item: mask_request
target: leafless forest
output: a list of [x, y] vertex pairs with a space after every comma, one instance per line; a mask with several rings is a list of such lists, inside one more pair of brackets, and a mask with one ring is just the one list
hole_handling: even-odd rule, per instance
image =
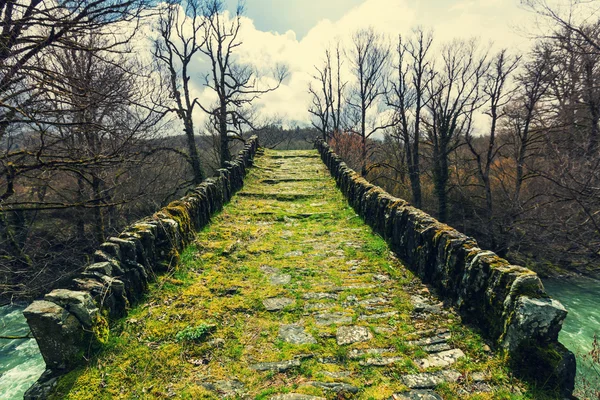
[[[316, 66], [311, 88], [313, 124], [352, 168], [395, 195], [406, 199], [445, 222], [477, 238], [481, 245], [515, 262], [532, 268], [543, 274], [555, 275], [571, 270], [593, 275], [600, 265], [600, 160], [599, 145], [600, 93], [600, 22], [597, 17], [582, 24], [573, 23], [572, 14], [562, 15], [542, 1], [529, 1], [523, 6], [552, 28], [531, 29], [537, 33], [532, 50], [525, 54], [516, 54], [509, 49], [496, 50], [476, 39], [445, 42], [437, 39], [432, 31], [420, 27], [391, 39], [373, 29], [359, 30], [345, 43], [335, 43], [323, 55], [321, 64]], [[576, 2], [572, 2], [571, 12], [575, 13]]]
[[[263, 147], [307, 148], [317, 135], [330, 142], [349, 164], [373, 182], [478, 239], [481, 244], [518, 263], [549, 273], [562, 268], [590, 272], [598, 268], [600, 255], [600, 19], [578, 24], [537, 0], [523, 5], [554, 28], [536, 30], [535, 46], [528, 54], [515, 54], [509, 49], [493, 50], [476, 39], [444, 42], [426, 27], [403, 27], [404, 34], [389, 38], [375, 28], [360, 29], [348, 38], [323, 38], [330, 46], [315, 69], [308, 91], [312, 102], [307, 106], [313, 127], [283, 129], [280, 121], [262, 118], [255, 100], [278, 89], [289, 73], [284, 65], [273, 65], [268, 77], [235, 57], [244, 44], [240, 37], [244, 7], [224, 16], [224, 0], [172, 0], [163, 4], [142, 0], [0, 0], [0, 293], [1, 300], [34, 297], [84, 267], [95, 247], [127, 224], [149, 214], [226, 165], [249, 134], [259, 133]], [[201, 101], [190, 88], [193, 80], [212, 91], [215, 102]], [[195, 73], [198, 58], [209, 67], [199, 76]], [[140, 45], [152, 47], [141, 58]]]

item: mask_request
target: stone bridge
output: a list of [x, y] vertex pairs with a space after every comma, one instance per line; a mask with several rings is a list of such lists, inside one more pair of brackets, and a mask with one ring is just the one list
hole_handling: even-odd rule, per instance
[[[198, 212], [177, 212], [177, 207], [190, 210], [191, 199], [171, 205], [171, 216], [159, 214], [160, 225], [148, 221], [102, 247], [96, 261], [71, 287], [50, 293], [25, 312], [50, 370], [26, 396], [74, 399], [128, 398], [166, 398], [347, 399], [428, 399], [507, 398], [522, 395], [558, 398], [573, 391], [574, 358], [556, 341], [565, 312], [559, 303], [547, 298], [536, 275], [476, 248], [476, 243], [360, 179], [321, 143], [318, 151], [259, 151], [242, 189], [207, 226], [208, 215], [221, 207], [217, 204]], [[223, 170], [222, 203], [238, 188], [231, 171]], [[146, 243], [161, 237], [173, 247], [169, 252]], [[250, 157], [237, 168], [243, 176]], [[200, 198], [209, 203], [208, 188]], [[175, 268], [164, 260], [179, 260]], [[90, 357], [86, 364], [78, 366], [84, 357]]]

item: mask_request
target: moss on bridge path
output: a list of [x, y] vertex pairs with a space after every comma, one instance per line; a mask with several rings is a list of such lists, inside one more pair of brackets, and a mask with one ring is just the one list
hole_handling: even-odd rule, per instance
[[159, 279], [144, 302], [114, 327], [107, 348], [86, 366], [61, 379], [55, 398], [90, 399], [113, 398], [159, 398], [344, 399], [398, 399], [531, 398], [526, 385], [511, 377], [500, 357], [493, 355], [477, 335], [462, 326], [453, 311], [444, 307], [390, 252], [383, 240], [371, 232], [348, 206], [314, 151], [278, 152], [266, 150], [248, 176], [245, 187], [184, 252], [177, 270]]

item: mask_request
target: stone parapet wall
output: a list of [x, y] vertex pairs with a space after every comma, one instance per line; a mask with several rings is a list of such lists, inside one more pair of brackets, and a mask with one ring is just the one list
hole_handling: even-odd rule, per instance
[[[167, 271], [177, 264], [180, 253], [194, 237], [196, 232], [208, 224], [211, 216], [220, 210], [243, 185], [244, 178], [258, 149], [258, 137], [252, 136], [236, 159], [225, 168], [218, 170], [218, 176], [206, 180], [182, 198], [171, 203], [154, 214], [129, 226], [117, 237], [110, 238], [100, 246], [93, 256], [94, 262], [64, 287], [46, 294], [43, 300], [34, 301], [24, 312], [26, 318], [46, 363], [47, 371], [41, 380], [46, 382], [83, 362], [90, 350], [102, 345], [107, 340], [109, 332], [109, 321], [125, 316], [129, 308], [142, 298], [156, 275]], [[43, 389], [38, 385], [30, 390], [28, 396], [32, 398], [43, 397], [35, 394]]]
[[575, 368], [575, 356], [558, 342], [558, 335], [568, 311], [561, 304], [547, 295], [537, 274], [524, 267], [512, 265], [494, 253], [480, 248], [475, 240], [442, 223], [403, 200], [392, 196], [377, 186], [371, 184], [350, 168], [321, 140], [317, 140], [316, 146], [324, 162], [349, 203], [371, 228], [383, 237], [398, 256], [424, 281], [434, 286], [441, 296], [452, 303], [463, 317], [463, 321], [478, 327], [484, 335], [510, 356], [519, 374], [545, 385], [549, 383], [556, 386], [563, 395], [570, 396], [574, 388]]

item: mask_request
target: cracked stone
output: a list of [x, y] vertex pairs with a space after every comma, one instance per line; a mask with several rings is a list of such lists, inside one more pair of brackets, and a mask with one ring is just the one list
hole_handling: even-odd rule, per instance
[[340, 382], [329, 383], [319, 382], [309, 382], [309, 384], [315, 387], [321, 388], [325, 390], [334, 392], [339, 393], [350, 393], [354, 394], [358, 392], [358, 388], [352, 385], [346, 383]]
[[45, 295], [44, 300], [54, 303], [62, 307], [71, 313], [86, 327], [91, 327], [95, 316], [99, 311], [94, 303], [90, 294], [86, 292], [68, 290], [64, 289], [56, 289]]
[[336, 292], [340, 292], [348, 290], [356, 290], [369, 289], [373, 289], [377, 288], [377, 285], [367, 284], [353, 284], [355, 285], [341, 286], [336, 286], [331, 288], [331, 291]]
[[289, 343], [296, 344], [312, 344], [317, 343], [316, 339], [311, 335], [305, 331], [303, 326], [293, 324], [291, 325], [282, 325], [279, 330], [279, 339]]
[[359, 326], [344, 326], [337, 329], [336, 337], [338, 345], [343, 345], [361, 342], [365, 342], [371, 340], [373, 336], [370, 331], [367, 327]]
[[332, 299], [337, 300], [339, 297], [339, 295], [334, 293], [306, 293], [301, 296], [305, 300], [319, 299], [317, 300], [328, 299]]
[[371, 298], [360, 301], [357, 303], [363, 307], [369, 307], [382, 306], [391, 304], [392, 303], [388, 300], [384, 298], [380, 297], [373, 297], [375, 298]]
[[435, 328], [437, 329], [432, 329], [417, 331], [411, 334], [412, 335], [420, 337], [428, 337], [436, 335], [440, 335], [445, 334], [449, 332], [449, 330], [445, 328]]
[[276, 274], [280, 271], [276, 268], [266, 265], [261, 265], [260, 268], [260, 270], [264, 273], [269, 275]]
[[403, 359], [402, 357], [378, 357], [376, 358], [369, 358], [363, 361], [360, 361], [359, 364], [365, 366], [388, 366], [400, 361], [404, 360]]
[[430, 390], [414, 390], [404, 393], [395, 394], [388, 400], [444, 400], [441, 396], [434, 392]]
[[410, 374], [402, 377], [404, 384], [411, 389], [431, 389], [443, 383], [455, 383], [462, 375], [458, 372], [454, 370], [445, 370], [447, 371], [442, 371], [430, 373]]
[[284, 257], [293, 257], [302, 256], [303, 254], [303, 252], [298, 250], [299, 251], [294, 251], [288, 252], [284, 254]]
[[288, 239], [292, 237], [295, 234], [292, 231], [286, 230], [282, 232], [280, 237], [284, 239]]
[[429, 353], [438, 353], [444, 351], [450, 350], [453, 348], [447, 343], [443, 342], [441, 343], [433, 344], [431, 345], [423, 346], [423, 350]]
[[242, 394], [245, 387], [243, 383], [237, 380], [219, 380], [221, 381], [210, 382], [206, 382], [201, 384], [202, 386], [211, 391], [219, 393], [226, 396], [233, 396]]
[[426, 358], [422, 359], [416, 361], [416, 364], [420, 367], [424, 369], [432, 367], [445, 367], [453, 364], [459, 359], [465, 356], [461, 349], [457, 349], [450, 350], [432, 354]]
[[301, 364], [300, 360], [295, 359], [293, 360], [277, 362], [268, 362], [258, 363], [250, 366], [250, 368], [259, 371], [272, 371], [283, 372], [293, 368], [299, 367]]
[[333, 357], [320, 357], [319, 359], [318, 357], [318, 362], [322, 363], [323, 364], [338, 364], [339, 362], [339, 360], [337, 358]]
[[292, 305], [294, 302], [294, 300], [289, 298], [282, 297], [280, 298], [270, 298], [263, 300], [263, 304], [267, 311], [278, 311], [283, 309], [288, 306]]
[[339, 312], [335, 313], [326, 313], [315, 315], [315, 320], [316, 324], [320, 326], [324, 326], [336, 324], [345, 324], [352, 323], [352, 317], [346, 314]]
[[390, 277], [386, 275], [381, 274], [377, 274], [373, 276], [373, 280], [381, 282], [385, 282], [390, 280]]
[[409, 341], [406, 343], [410, 345], [421, 346], [421, 347], [436, 344], [443, 343], [450, 339], [451, 339], [451, 333], [449, 332], [439, 333], [438, 335], [414, 341]]
[[302, 394], [292, 393], [288, 393], [286, 394], [278, 395], [270, 398], [270, 400], [326, 400], [325, 398], [321, 397]]
[[348, 357], [351, 359], [356, 359], [366, 355], [381, 355], [387, 353], [393, 353], [397, 350], [394, 348], [373, 348], [371, 349], [367, 349], [363, 350], [357, 349], [353, 349], [348, 352]]
[[411, 296], [411, 301], [414, 307], [414, 313], [424, 313], [441, 314], [443, 311], [441, 305], [438, 304], [436, 305], [431, 304], [430, 300], [422, 296], [418, 295]]
[[370, 320], [385, 319], [390, 318], [398, 314], [398, 312], [396, 311], [390, 311], [392, 312], [380, 313], [381, 314], [362, 315], [357, 319], [361, 320]]
[[381, 334], [394, 334], [396, 331], [396, 329], [394, 328], [382, 326], [377, 326], [375, 327], [374, 328], [375, 332]]
[[483, 372], [475, 372], [471, 374], [470, 377], [473, 382], [483, 382], [487, 380], [486, 378], [486, 374]]
[[275, 274], [270, 277], [270, 280], [271, 284], [276, 285], [283, 285], [288, 284], [291, 280], [291, 275], [287, 274]]

